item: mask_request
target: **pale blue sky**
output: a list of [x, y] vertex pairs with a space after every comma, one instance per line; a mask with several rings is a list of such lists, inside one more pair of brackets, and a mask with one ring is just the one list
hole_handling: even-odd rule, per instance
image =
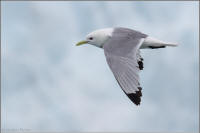
[[[2, 101], [1, 105], [2, 109], [2, 129], [17, 129], [21, 128], [28, 129], [32, 131], [150, 131], [197, 132], [199, 123], [198, 119], [199, 75], [199, 64], [198, 60], [199, 48], [198, 38], [199, 34], [198, 2], [44, 2], [2, 2], [2, 38], [1, 42], [2, 52], [2, 87], [1, 91]], [[135, 29], [165, 41], [175, 42], [179, 43], [179, 47], [154, 50], [143, 50], [142, 55], [144, 59], [144, 69], [140, 74], [143, 91], [142, 101], [140, 106], [135, 106], [125, 95], [118, 85], [107, 64], [102, 50], [92, 46], [87, 45], [80, 47], [75, 47], [76, 42], [84, 39], [85, 35], [94, 30], [107, 27], [116, 27], [119, 26]]]

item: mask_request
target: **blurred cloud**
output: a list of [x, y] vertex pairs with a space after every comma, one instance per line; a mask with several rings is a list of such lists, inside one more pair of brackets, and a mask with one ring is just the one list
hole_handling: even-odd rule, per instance
[[[198, 58], [199, 50], [198, 39], [199, 33], [198, 2], [110, 2], [21, 2], [3, 2], [2, 3], [2, 38], [1, 42], [2, 52], [2, 87], [1, 91], [2, 101], [2, 129], [17, 129], [22, 128], [34, 131], [145, 131], [150, 131], [197, 132], [199, 123], [198, 118], [199, 106], [199, 75], [199, 65]], [[129, 100], [119, 87], [107, 65], [104, 55], [103, 50], [89, 45], [79, 47], [75, 47], [75, 43], [84, 38], [87, 33], [100, 28], [111, 27], [116, 27], [118, 26], [132, 28], [143, 32], [160, 39], [179, 43], [179, 47], [154, 50], [143, 50], [142, 53], [144, 60], [145, 69], [140, 74], [143, 90], [143, 94], [141, 106], [137, 107]]]

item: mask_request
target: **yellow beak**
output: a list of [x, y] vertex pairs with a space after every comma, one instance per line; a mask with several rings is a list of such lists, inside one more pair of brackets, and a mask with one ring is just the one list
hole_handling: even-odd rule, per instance
[[88, 43], [88, 41], [84, 40], [79, 42], [75, 45], [78, 46]]

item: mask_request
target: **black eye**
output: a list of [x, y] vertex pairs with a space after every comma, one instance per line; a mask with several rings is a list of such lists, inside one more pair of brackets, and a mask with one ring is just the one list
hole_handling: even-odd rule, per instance
[[93, 40], [93, 37], [90, 37], [89, 40]]

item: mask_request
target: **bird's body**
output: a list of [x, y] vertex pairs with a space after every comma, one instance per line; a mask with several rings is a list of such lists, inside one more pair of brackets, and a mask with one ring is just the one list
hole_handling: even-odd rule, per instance
[[139, 82], [139, 71], [143, 69], [143, 59], [140, 54], [140, 49], [150, 48], [151, 49], [159, 48], [163, 48], [167, 46], [177, 46], [177, 44], [165, 42], [159, 40], [151, 37], [143, 33], [131, 29], [118, 27], [119, 28], [109, 28], [97, 30], [93, 32], [92, 32], [86, 36], [86, 40], [80, 42], [76, 45], [82, 45], [80, 44], [88, 43], [103, 49], [106, 57], [107, 62], [115, 77], [118, 83], [127, 96], [131, 99], [131, 101], [137, 105], [139, 105], [141, 100], [142, 93], [141, 91], [142, 89]]

